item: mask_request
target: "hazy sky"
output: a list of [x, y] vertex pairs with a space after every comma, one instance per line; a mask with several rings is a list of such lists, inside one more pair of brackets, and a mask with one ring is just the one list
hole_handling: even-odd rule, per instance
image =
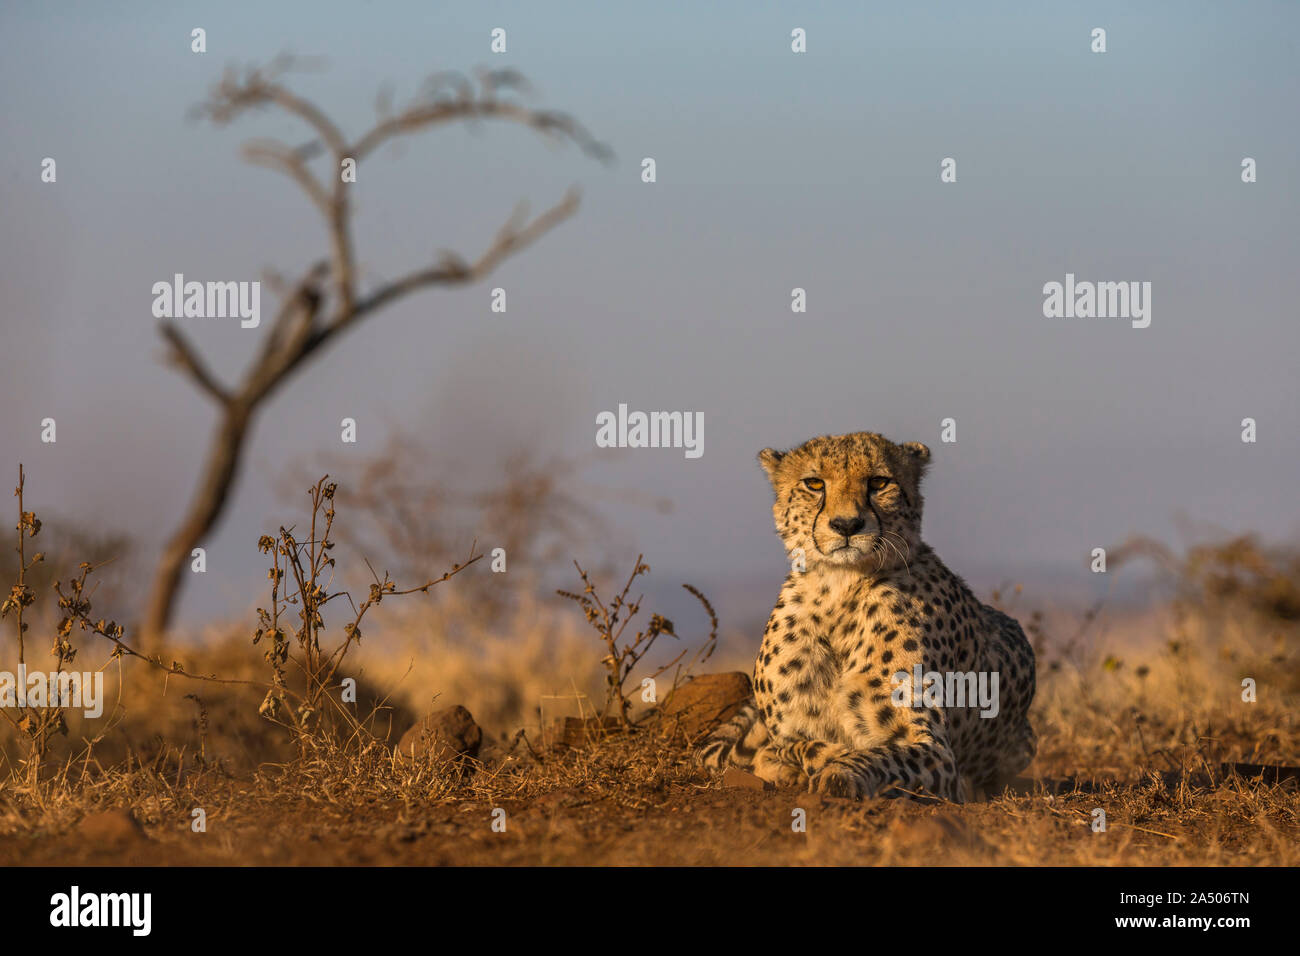
[[[360, 456], [378, 450], [391, 424], [420, 437], [457, 471], [489, 480], [502, 455], [521, 444], [594, 460], [584, 479], [674, 501], [671, 514], [627, 506], [611, 512], [619, 549], [641, 549], [664, 578], [720, 588], [779, 579], [783, 562], [755, 452], [829, 432], [871, 430], [932, 445], [925, 535], [952, 567], [979, 582], [1007, 573], [1088, 587], [1087, 552], [1138, 531], [1170, 536], [1176, 514], [1232, 531], [1299, 534], [1296, 271], [1300, 168], [1300, 7], [1293, 3], [884, 4], [880, 3], [61, 3], [8, 1], [0, 9], [0, 269], [4, 384], [0, 475], [26, 464], [37, 505], [128, 529], [155, 547], [190, 495], [214, 410], [187, 381], [163, 366], [150, 286], [179, 272], [198, 280], [258, 280], [266, 267], [294, 272], [326, 251], [316, 213], [284, 178], [238, 160], [240, 142], [263, 134], [305, 143], [306, 129], [269, 112], [220, 128], [185, 117], [227, 65], [265, 62], [280, 51], [327, 56], [328, 70], [288, 78], [354, 135], [372, 122], [376, 90], [391, 82], [399, 105], [434, 70], [513, 66], [533, 80], [537, 104], [570, 111], [618, 153], [609, 168], [511, 125], [445, 126], [366, 160], [355, 188], [357, 251], [367, 285], [418, 266], [444, 247], [475, 255], [522, 198], [538, 212], [575, 183], [584, 191], [580, 213], [480, 285], [407, 297], [339, 343], [263, 410], [234, 506], [209, 546], [209, 575], [186, 593], [185, 621], [247, 605], [265, 575], [255, 536], [286, 517], [271, 477], [298, 455], [340, 451], [339, 419], [357, 418]], [[596, 450], [595, 415], [618, 407], [703, 413], [704, 456], [690, 461], [678, 450]], [[1043, 285], [1069, 273], [1086, 280], [1151, 282], [1152, 323], [1043, 317]], [[264, 288], [261, 332], [228, 320], [181, 320], [220, 374], [232, 381], [268, 324], [274, 297]], [[719, 601], [725, 618], [766, 614], [746, 597]], [[491, 28], [507, 29], [508, 54], [489, 53]], [[489, 312], [489, 289], [507, 289], [508, 313]], [[39, 422], [57, 419], [58, 444], [41, 444]], [[207, 29], [207, 54], [190, 53], [191, 28]], [[791, 288], [807, 289], [808, 313], [791, 313]], [[939, 182], [942, 158], [957, 159], [957, 183]], [[42, 158], [57, 159], [57, 184], [40, 182]], [[1242, 418], [1258, 420], [1258, 443], [1240, 441]], [[940, 420], [957, 419], [957, 443], [940, 442]], [[790, 52], [792, 28], [807, 30], [808, 53]], [[656, 159], [658, 182], [640, 182], [641, 158]], [[1092, 28], [1106, 28], [1108, 52], [1090, 52]], [[1258, 161], [1258, 183], [1241, 182], [1242, 158]]]

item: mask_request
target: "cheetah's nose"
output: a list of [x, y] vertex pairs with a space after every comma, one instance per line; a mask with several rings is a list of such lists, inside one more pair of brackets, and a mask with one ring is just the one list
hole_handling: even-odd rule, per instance
[[865, 520], [859, 516], [853, 517], [841, 517], [835, 518], [829, 521], [829, 527], [833, 530], [847, 538], [861, 531], [865, 526]]

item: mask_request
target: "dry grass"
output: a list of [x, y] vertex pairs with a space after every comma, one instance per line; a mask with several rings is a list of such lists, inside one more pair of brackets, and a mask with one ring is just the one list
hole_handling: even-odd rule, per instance
[[[1032, 718], [1040, 737], [1040, 753], [1019, 789], [963, 806], [883, 800], [856, 804], [799, 792], [724, 790], [692, 764], [675, 729], [638, 714], [635, 732], [560, 751], [541, 751], [539, 730], [552, 717], [596, 713], [608, 687], [607, 644], [562, 602], [519, 595], [486, 621], [453, 583], [434, 598], [378, 609], [347, 660], [360, 692], [343, 733], [268, 720], [257, 712], [268, 690], [267, 663], [243, 626], [211, 634], [176, 667], [125, 655], [109, 659], [106, 719], [91, 725], [69, 712], [67, 738], [53, 737], [36, 778], [23, 771], [24, 744], [12, 730], [0, 741], [8, 765], [0, 779], [0, 864], [65, 862], [366, 864], [391, 863], [1238, 865], [1300, 864], [1300, 794], [1295, 780], [1272, 784], [1224, 772], [1225, 763], [1296, 765], [1300, 751], [1300, 638], [1274, 577], [1260, 572], [1269, 599], [1235, 590], [1183, 588], [1165, 605], [1140, 613], [1055, 616], [1059, 635], [1023, 605], [1010, 608], [1029, 625], [1039, 654], [1040, 688]], [[467, 706], [485, 729], [485, 746], [467, 774], [426, 762], [394, 759], [390, 744], [424, 712], [455, 703]], [[753, 644], [733, 638], [720, 642], [715, 669], [748, 669]], [[128, 811], [144, 830], [103, 828], [94, 811]], [[310, 690], [308, 678], [286, 667], [287, 700]], [[228, 682], [198, 682], [180, 673], [222, 675]], [[196, 807], [206, 813], [206, 833], [191, 828]], [[807, 815], [804, 833], [791, 829], [795, 809]], [[1242, 700], [1245, 678], [1255, 681], [1255, 702]], [[105, 658], [111, 647], [88, 645], [79, 652]], [[1105, 810], [1106, 832], [1092, 829], [1096, 809]]]

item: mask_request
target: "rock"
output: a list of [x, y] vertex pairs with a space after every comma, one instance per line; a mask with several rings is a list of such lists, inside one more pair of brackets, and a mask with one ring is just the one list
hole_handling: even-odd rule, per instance
[[459, 704], [445, 709], [428, 714], [404, 734], [395, 749], [395, 754], [401, 759], [427, 759], [439, 763], [451, 761], [460, 762], [467, 758], [477, 757], [482, 743], [482, 732], [467, 709]]
[[720, 785], [724, 788], [741, 788], [762, 791], [774, 790], [774, 785], [753, 774], [735, 767], [728, 767], [723, 774]]
[[729, 672], [701, 675], [673, 689], [660, 707], [661, 715], [675, 720], [689, 742], [696, 742], [736, 714], [743, 705], [752, 698], [752, 688], [749, 676], [741, 672]]
[[560, 717], [544, 730], [543, 745], [549, 749], [576, 748], [585, 746], [595, 741], [622, 731], [622, 723], [617, 717], [592, 717], [588, 718]]
[[904, 846], [932, 848], [940, 847], [959, 848], [969, 850], [984, 850], [990, 847], [967, 821], [952, 811], [942, 810], [932, 814], [923, 815], [919, 812], [910, 812], [913, 808], [905, 807], [906, 812], [890, 828], [890, 834]]
[[530, 802], [529, 809], [540, 809], [553, 812], [559, 810], [567, 809], [583, 802], [586, 795], [580, 788], [568, 787], [549, 791], [540, 795]]
[[143, 829], [128, 810], [115, 809], [88, 813], [78, 825], [78, 836], [93, 846], [116, 845], [141, 842], [147, 839]]

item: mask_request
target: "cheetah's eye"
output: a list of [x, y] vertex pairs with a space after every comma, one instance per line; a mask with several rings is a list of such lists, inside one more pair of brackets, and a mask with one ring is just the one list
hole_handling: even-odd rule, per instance
[[809, 489], [815, 491], [822, 491], [825, 487], [825, 483], [822, 479], [813, 477], [803, 479], [804, 485]]
[[891, 481], [891, 478], [880, 476], [878, 477], [873, 477], [868, 480], [868, 486], [871, 491], [879, 491], [886, 487]]

